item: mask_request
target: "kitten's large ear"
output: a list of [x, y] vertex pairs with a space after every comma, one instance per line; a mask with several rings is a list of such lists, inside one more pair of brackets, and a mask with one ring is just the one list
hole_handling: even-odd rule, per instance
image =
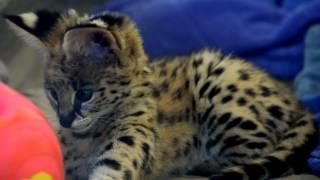
[[61, 15], [57, 12], [53, 12], [44, 10], [39, 10], [39, 11], [20, 14], [18, 15], [3, 15], [3, 16], [7, 21], [15, 32], [23, 38], [27, 43], [36, 48], [40, 48], [41, 50], [45, 49], [45, 43], [49, 34], [58, 21]]
[[67, 57], [67, 58], [88, 57], [84, 59], [89, 59], [98, 62], [104, 62], [109, 64], [118, 65], [124, 65], [120, 60], [119, 54], [121, 47], [120, 42], [119, 44], [119, 39], [115, 33], [113, 33], [105, 28], [97, 26], [93, 24], [89, 24], [83, 25], [73, 27], [73, 28], [68, 30], [64, 35], [62, 46]]

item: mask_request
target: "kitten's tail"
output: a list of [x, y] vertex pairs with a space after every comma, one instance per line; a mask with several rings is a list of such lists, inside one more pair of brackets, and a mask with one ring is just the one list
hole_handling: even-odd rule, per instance
[[210, 177], [210, 180], [238, 180], [242, 179], [251, 180], [262, 180], [274, 178], [295, 173], [296, 174], [300, 174], [304, 172], [308, 171], [307, 161], [306, 160], [308, 156], [312, 150], [315, 146], [317, 141], [317, 135], [312, 116], [308, 113], [306, 113], [298, 119], [286, 133], [283, 137], [281, 143], [277, 146], [275, 151], [264, 157], [256, 159], [253, 159], [251, 163], [245, 165], [239, 166], [235, 166], [224, 170], [221, 174]]

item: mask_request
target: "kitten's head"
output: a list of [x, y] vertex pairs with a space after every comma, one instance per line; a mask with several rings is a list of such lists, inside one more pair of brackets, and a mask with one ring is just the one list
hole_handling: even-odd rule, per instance
[[130, 83], [130, 78], [144, 72], [147, 58], [143, 50], [141, 39], [134, 24], [126, 16], [108, 12], [93, 16], [79, 16], [74, 10], [70, 10], [62, 14], [56, 12], [42, 11], [31, 13], [26, 13], [18, 15], [6, 15], [5, 17], [14, 30], [25, 39], [27, 43], [38, 49], [44, 56], [46, 65], [45, 74], [45, 87], [51, 103], [56, 110], [61, 125], [66, 128], [70, 128], [77, 132], [84, 132], [90, 129], [97, 120], [111, 112], [126, 93], [127, 87]]

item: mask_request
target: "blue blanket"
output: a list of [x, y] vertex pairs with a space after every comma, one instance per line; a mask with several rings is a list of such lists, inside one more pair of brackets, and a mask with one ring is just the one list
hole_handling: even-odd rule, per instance
[[[128, 14], [137, 23], [144, 40], [144, 46], [148, 55], [152, 58], [181, 55], [187, 54], [206, 47], [217, 49], [225, 53], [232, 54], [247, 59], [277, 78], [289, 81], [293, 81], [296, 93], [300, 99], [316, 117], [316, 121], [320, 126], [320, 27], [316, 26], [320, 21], [320, 0], [206, 0], [117, 0], [98, 7], [94, 12], [95, 13], [105, 10], [118, 11]], [[320, 145], [312, 154], [309, 159], [310, 168], [320, 176]]]

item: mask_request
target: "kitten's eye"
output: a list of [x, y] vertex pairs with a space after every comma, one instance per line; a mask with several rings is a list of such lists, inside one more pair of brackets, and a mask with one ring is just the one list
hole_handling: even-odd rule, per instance
[[83, 90], [78, 90], [76, 94], [76, 99], [82, 102], [84, 102], [88, 101], [92, 98], [93, 94], [93, 90], [89, 89], [81, 89]]
[[58, 96], [56, 91], [52, 89], [47, 89], [47, 90], [49, 94], [49, 95], [53, 101], [57, 102], [58, 100]]

